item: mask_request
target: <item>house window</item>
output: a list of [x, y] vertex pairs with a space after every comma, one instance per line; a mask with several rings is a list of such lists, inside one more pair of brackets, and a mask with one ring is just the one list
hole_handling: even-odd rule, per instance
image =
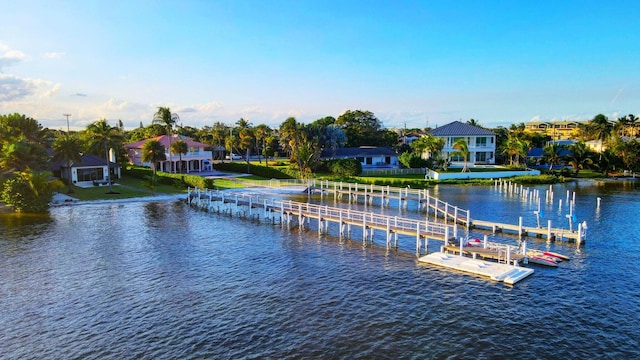
[[456, 162], [463, 162], [465, 160], [463, 156], [459, 155], [451, 155], [451, 161]]
[[373, 158], [371, 157], [367, 157], [366, 160], [366, 165], [372, 165], [373, 161]]
[[485, 152], [479, 152], [477, 153], [476, 154], [476, 161], [479, 162], [486, 162], [487, 156], [486, 157], [487, 153]]
[[387, 164], [391, 164], [391, 158], [392, 157], [388, 156], [386, 157], [385, 158], [385, 163]]
[[103, 168], [87, 168], [83, 169], [77, 169], [77, 175], [78, 181], [87, 181], [100, 180], [104, 179]]
[[481, 147], [485, 147], [487, 144], [487, 138], [485, 137], [477, 137], [476, 140], [476, 146]]
[[365, 159], [364, 157], [356, 157], [356, 160], [361, 163], [364, 163]]

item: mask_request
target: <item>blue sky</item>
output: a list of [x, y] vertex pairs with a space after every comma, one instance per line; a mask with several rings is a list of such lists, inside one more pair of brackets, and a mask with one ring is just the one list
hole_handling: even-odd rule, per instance
[[0, 115], [17, 112], [35, 118], [48, 128], [66, 128], [64, 113], [71, 113], [71, 127], [79, 129], [98, 119], [122, 120], [126, 128], [149, 125], [158, 106], [168, 106], [180, 116], [183, 125], [201, 127], [218, 121], [233, 125], [241, 116], [255, 125], [263, 123], [275, 127], [291, 116], [306, 124], [324, 116], [337, 116], [349, 109], [371, 110], [387, 127], [433, 127], [457, 120], [477, 119], [484, 126], [492, 127], [536, 120], [588, 120], [600, 112], [612, 118], [640, 111], [640, 2], [636, 1], [298, 1], [64, 1], [0, 0]]

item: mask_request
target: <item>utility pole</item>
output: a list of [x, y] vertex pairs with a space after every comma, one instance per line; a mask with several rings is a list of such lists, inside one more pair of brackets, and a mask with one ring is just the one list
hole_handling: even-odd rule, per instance
[[69, 133], [69, 117], [72, 115], [70, 114], [63, 114], [64, 117], [65, 115], [67, 122], [67, 136]]

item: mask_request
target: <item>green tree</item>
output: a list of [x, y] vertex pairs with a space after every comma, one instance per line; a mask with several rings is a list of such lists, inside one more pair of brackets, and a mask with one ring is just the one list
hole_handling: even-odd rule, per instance
[[430, 134], [426, 134], [415, 140], [411, 142], [411, 148], [414, 152], [420, 156], [426, 151], [429, 158], [437, 157], [437, 156], [442, 150], [445, 144], [445, 139], [436, 137]]
[[502, 145], [502, 153], [510, 158], [509, 159], [510, 165], [520, 165], [520, 157], [525, 158], [528, 146], [526, 142], [522, 139], [515, 133], [510, 133], [506, 140]]
[[86, 130], [86, 134], [88, 138], [88, 144], [89, 148], [93, 153], [98, 154], [103, 151], [104, 156], [107, 167], [107, 177], [106, 179], [109, 185], [109, 193], [113, 192], [111, 177], [110, 161], [109, 160], [109, 149], [113, 149], [115, 150], [122, 146], [123, 136], [117, 127], [113, 127], [108, 124], [106, 119], [101, 119], [89, 125]]
[[181, 139], [171, 144], [170, 153], [179, 155], [180, 172], [182, 173], [183, 172], [182, 159], [182, 155], [184, 155], [188, 153], [188, 145]]
[[551, 143], [543, 149], [544, 155], [543, 153], [543, 158], [549, 166], [549, 170], [551, 173], [553, 166], [559, 164], [562, 159], [562, 157], [560, 154], [562, 147], [555, 143]]
[[465, 139], [463, 138], [458, 138], [454, 143], [452, 147], [458, 151], [453, 152], [452, 155], [455, 155], [462, 156], [464, 160], [464, 164], [463, 168], [461, 172], [469, 172], [469, 170], [467, 164], [468, 159], [469, 155], [469, 150], [468, 145]]
[[51, 172], [41, 171], [33, 171], [28, 168], [21, 172], [15, 172], [13, 177], [5, 181], [3, 189], [0, 197], [4, 203], [11, 207], [14, 212], [42, 213], [48, 210], [54, 191], [65, 185], [59, 180], [51, 180], [52, 176]]
[[[370, 146], [390, 146], [389, 137], [385, 136], [385, 132], [382, 124], [378, 118], [370, 111], [354, 110], [356, 111], [348, 110], [338, 117], [335, 123], [343, 128], [347, 138], [347, 147]], [[397, 143], [397, 135], [395, 135], [395, 140], [393, 144]]]
[[336, 155], [337, 149], [345, 145], [348, 140], [344, 131], [339, 126], [334, 124], [329, 124], [331, 125], [326, 126], [325, 130], [323, 134], [323, 140], [325, 148], [330, 150], [332, 154], [332, 157]]
[[48, 155], [45, 148], [50, 146], [47, 140], [47, 133], [37, 121], [24, 115], [15, 113], [8, 115], [0, 115], [0, 168], [3, 174], [10, 175], [15, 171], [24, 171], [27, 167], [35, 171], [41, 170], [45, 170], [49, 168]]
[[154, 177], [156, 175], [157, 162], [164, 161], [166, 160], [165, 147], [157, 140], [149, 140], [144, 144], [142, 148], [141, 159], [144, 162], [148, 162], [152, 164], [153, 172]]
[[301, 126], [294, 117], [289, 117], [280, 125], [279, 130], [279, 139], [282, 149], [286, 152], [289, 157], [291, 157], [293, 153], [292, 144], [296, 143], [295, 139], [299, 132], [300, 132]]
[[72, 184], [73, 186], [71, 170], [71, 164], [82, 160], [82, 153], [83, 143], [78, 137], [67, 134], [56, 139], [53, 146], [53, 151], [54, 153], [53, 160], [64, 162], [68, 173], [67, 176], [68, 194], [73, 192]]
[[600, 141], [605, 144], [610, 137], [614, 126], [612, 124], [605, 115], [601, 114], [597, 114], [589, 123], [589, 127], [591, 128], [592, 132], [595, 137], [595, 139]]
[[[153, 123], [161, 125], [165, 128], [166, 133], [169, 138], [169, 147], [171, 148], [172, 139], [173, 135], [173, 128], [177, 123], [180, 119], [177, 113], [171, 113], [170, 107], [159, 107], [153, 117]], [[171, 153], [169, 153], [170, 172], [174, 172], [172, 159], [171, 158]]]
[[581, 141], [574, 144], [570, 145], [568, 149], [570, 152], [567, 158], [568, 162], [573, 168], [577, 177], [579, 171], [588, 167], [593, 164], [593, 160], [591, 158], [591, 153], [590, 151], [584, 142]]

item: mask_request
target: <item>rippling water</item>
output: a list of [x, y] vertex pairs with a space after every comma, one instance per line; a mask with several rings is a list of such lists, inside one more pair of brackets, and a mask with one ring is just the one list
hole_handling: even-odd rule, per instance
[[[318, 234], [312, 227], [305, 232], [194, 210], [177, 201], [77, 205], [52, 209], [49, 217], [0, 216], [0, 357], [8, 359], [111, 358], [394, 358], [600, 358], [623, 359], [640, 357], [638, 342], [640, 298], [639, 226], [640, 198], [634, 183], [609, 182], [554, 187], [563, 198], [566, 189], [577, 192], [576, 215], [589, 223], [587, 243], [580, 247], [570, 243], [530, 239], [531, 246], [548, 248], [568, 254], [573, 258], [556, 269], [537, 267], [534, 275], [513, 287], [420, 264], [413, 253], [415, 239], [399, 252], [385, 250], [381, 239], [376, 246], [363, 247], [362, 242]], [[487, 187], [440, 187], [432, 191], [445, 200], [472, 211], [472, 217], [516, 222], [520, 214], [533, 222], [530, 212], [538, 206]], [[555, 204], [544, 204], [546, 216], [560, 222], [566, 212]], [[401, 212], [408, 216], [425, 216], [410, 208]], [[397, 210], [373, 206], [371, 210], [392, 213]], [[602, 197], [601, 207], [597, 210], [595, 197]]]

